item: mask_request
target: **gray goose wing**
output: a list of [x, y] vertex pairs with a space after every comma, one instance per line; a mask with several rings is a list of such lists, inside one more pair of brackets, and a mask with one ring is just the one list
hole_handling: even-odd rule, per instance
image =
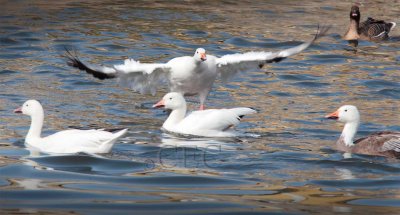
[[376, 20], [370, 17], [368, 19], [360, 24], [359, 30], [359, 34], [361, 34], [367, 37], [368, 37], [372, 40], [384, 40], [388, 38], [390, 30], [395, 26], [395, 23], [389, 22], [391, 23], [388, 23], [382, 20]]
[[400, 132], [386, 131], [381, 131], [383, 132], [378, 132], [371, 134], [367, 137], [361, 138], [355, 141], [355, 146], [353, 149], [354, 153], [369, 154], [374, 155], [380, 155], [394, 157], [400, 157]]
[[381, 150], [384, 151], [395, 151], [400, 153], [400, 132], [395, 132], [389, 135], [391, 135], [391, 138], [386, 141], [382, 144]]

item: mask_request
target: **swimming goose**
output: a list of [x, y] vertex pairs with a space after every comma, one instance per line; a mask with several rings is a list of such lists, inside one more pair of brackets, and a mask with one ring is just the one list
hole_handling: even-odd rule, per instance
[[163, 107], [172, 111], [166, 121], [164, 122], [162, 128], [170, 132], [182, 134], [209, 137], [232, 137], [238, 135], [230, 130], [230, 128], [239, 124], [242, 117], [246, 115], [256, 113], [254, 109], [243, 107], [228, 109], [210, 109], [199, 111], [194, 111], [187, 115], [186, 114], [187, 108], [185, 98], [179, 93], [173, 92], [165, 95], [162, 100], [161, 100], [152, 107], [158, 108]]
[[354, 153], [372, 155], [376, 155], [390, 157], [395, 157], [400, 158], [400, 132], [395, 132], [387, 131], [374, 133], [366, 137], [354, 141], [354, 136], [356, 135], [360, 121], [360, 115], [358, 110], [356, 106], [350, 105], [344, 105], [334, 112], [324, 117], [331, 119], [335, 119], [341, 122], [345, 123], [345, 125], [341, 135], [336, 144], [338, 150], [350, 153]]
[[26, 145], [45, 153], [75, 153], [79, 152], [94, 153], [108, 153], [111, 149], [116, 141], [127, 132], [127, 128], [115, 133], [108, 132], [108, 131], [92, 129], [93, 130], [80, 130], [74, 129], [61, 131], [46, 137], [41, 137], [41, 133], [44, 119], [44, 112], [41, 104], [35, 100], [28, 100], [19, 108], [14, 110], [14, 113], [18, 113], [27, 115], [31, 117], [31, 125], [25, 140]]
[[396, 26], [396, 22], [390, 22], [388, 23], [382, 20], [376, 20], [370, 17], [365, 21], [360, 24], [360, 20], [361, 16], [358, 6], [354, 5], [351, 9], [350, 14], [350, 23], [349, 27], [347, 31], [343, 37], [343, 39], [348, 40], [356, 40], [361, 39], [365, 40], [378, 41], [385, 40], [389, 38], [389, 32]]
[[150, 93], [154, 95], [157, 88], [163, 84], [167, 83], [169, 87], [170, 92], [178, 92], [184, 95], [198, 95], [200, 100], [200, 110], [204, 110], [204, 104], [216, 78], [219, 74], [224, 81], [230, 78], [240, 71], [244, 71], [250, 69], [257, 69], [268, 63], [278, 62], [290, 56], [301, 52], [307, 48], [319, 38], [325, 35], [329, 27], [322, 27], [311, 41], [299, 45], [291, 48], [276, 52], [249, 52], [241, 54], [231, 54], [218, 57], [206, 54], [206, 50], [198, 47], [193, 56], [186, 56], [174, 58], [166, 63], [143, 63], [130, 59], [125, 60], [123, 64], [110, 67], [102, 66], [94, 66], [83, 63], [79, 58], [67, 50], [66, 54], [68, 65], [83, 70], [101, 80], [106, 79], [117, 78], [122, 85], [128, 86], [135, 91], [142, 93]]

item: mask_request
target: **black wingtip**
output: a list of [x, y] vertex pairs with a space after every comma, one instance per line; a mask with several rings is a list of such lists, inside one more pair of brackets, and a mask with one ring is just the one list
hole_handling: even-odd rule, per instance
[[[254, 110], [257, 114], [259, 112], [256, 108], [250, 107], [247, 108]], [[238, 120], [240, 120], [246, 115], [239, 115], [238, 118]]]
[[270, 60], [267, 60], [266, 63], [276, 63], [280, 62], [285, 59], [287, 58], [285, 57], [277, 57]]
[[85, 65], [82, 61], [80, 61], [75, 51], [73, 54], [67, 47], [64, 47], [65, 51], [64, 57], [67, 59], [67, 65], [78, 69], [86, 72], [101, 80], [107, 79], [111, 79], [117, 77], [113, 74], [109, 74], [94, 70]]
[[128, 128], [107, 128], [103, 130], [106, 131], [107, 131], [112, 133], [121, 131], [126, 129]]
[[313, 40], [313, 42], [317, 40], [322, 37], [326, 36], [331, 27], [331, 25], [324, 25], [320, 26], [318, 23], [317, 32]]
[[[307, 43], [306, 42], [307, 46], [306, 48], [316, 41], [317, 40], [322, 37], [326, 36], [327, 34], [327, 33], [331, 27], [330, 25], [325, 25], [321, 26], [318, 24], [317, 32], [314, 37], [312, 41]], [[288, 57], [275, 57], [275, 58], [268, 60], [265, 61], [265, 63], [276, 63], [280, 62]], [[263, 64], [260, 64], [259, 67], [262, 68]], [[304, 47], [303, 50], [305, 49]]]
[[253, 110], [257, 113], [260, 112], [258, 109], [251, 107], [247, 107]]

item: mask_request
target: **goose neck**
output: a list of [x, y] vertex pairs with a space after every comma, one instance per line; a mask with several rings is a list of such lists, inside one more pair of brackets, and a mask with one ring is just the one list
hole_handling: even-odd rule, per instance
[[172, 111], [166, 121], [164, 122], [163, 127], [169, 128], [176, 125], [185, 118], [186, 113], [187, 109], [186, 104], [185, 104], [179, 108], [172, 110]]
[[355, 19], [350, 19], [349, 31], [351, 31], [358, 34], [359, 26], [359, 20]]
[[31, 142], [30, 140], [36, 139], [37, 138], [41, 138], [41, 134], [44, 118], [44, 114], [43, 110], [38, 110], [35, 114], [31, 116], [31, 124], [26, 138], [26, 142]]
[[350, 147], [354, 146], [354, 145], [353, 141], [358, 129], [359, 123], [360, 122], [349, 122], [347, 123], [346, 123], [343, 130], [341, 136], [342, 141], [343, 139], [343, 144], [348, 147]]

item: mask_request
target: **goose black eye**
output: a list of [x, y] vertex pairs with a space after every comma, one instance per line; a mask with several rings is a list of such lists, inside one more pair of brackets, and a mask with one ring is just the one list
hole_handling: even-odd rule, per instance
[[347, 109], [345, 109], [345, 112], [347, 112]]
[[168, 99], [172, 100], [172, 96], [171, 98]]

